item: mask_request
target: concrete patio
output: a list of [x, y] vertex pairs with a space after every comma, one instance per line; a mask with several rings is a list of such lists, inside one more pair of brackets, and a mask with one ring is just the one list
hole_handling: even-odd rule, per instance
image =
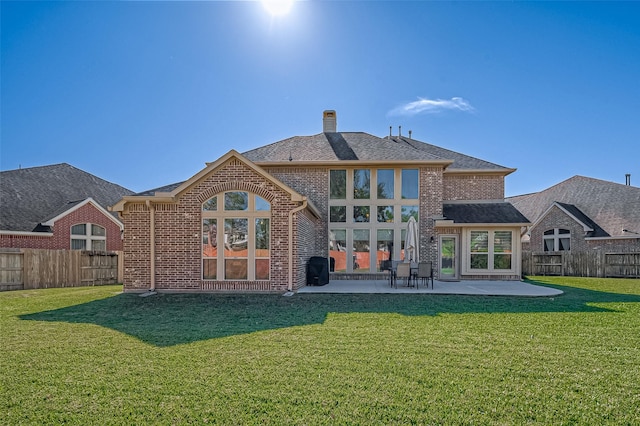
[[389, 280], [332, 280], [325, 286], [307, 286], [299, 289], [297, 293], [370, 293], [403, 294], [411, 293], [430, 294], [471, 295], [496, 296], [552, 297], [562, 294], [562, 291], [548, 287], [534, 285], [520, 281], [434, 281], [434, 288], [428, 288], [420, 282], [419, 288], [411, 287], [398, 283], [397, 288], [389, 286]]

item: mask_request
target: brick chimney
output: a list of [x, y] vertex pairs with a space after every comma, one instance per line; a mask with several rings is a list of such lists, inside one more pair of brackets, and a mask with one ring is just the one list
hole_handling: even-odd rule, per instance
[[325, 110], [323, 113], [323, 133], [333, 133], [337, 132], [337, 119], [335, 110]]

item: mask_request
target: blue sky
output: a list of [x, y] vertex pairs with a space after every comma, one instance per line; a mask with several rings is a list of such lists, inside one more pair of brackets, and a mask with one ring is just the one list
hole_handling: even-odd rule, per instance
[[640, 2], [451, 2], [297, 1], [287, 15], [274, 17], [258, 2], [19, 2], [1, 1], [1, 116], [0, 169], [9, 170], [64, 162], [138, 192], [187, 179], [232, 148], [241, 152], [296, 135], [310, 135], [322, 132], [322, 110], [336, 109], [339, 131], [362, 131], [380, 136], [411, 130], [414, 138], [518, 170], [506, 178], [506, 196], [542, 190], [577, 174], [622, 183], [629, 172], [634, 187], [640, 182]]

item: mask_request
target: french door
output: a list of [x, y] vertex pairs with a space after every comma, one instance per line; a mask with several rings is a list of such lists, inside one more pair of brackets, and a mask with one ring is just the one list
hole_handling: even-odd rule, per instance
[[439, 279], [444, 280], [453, 280], [458, 279], [459, 262], [458, 245], [458, 236], [454, 235], [442, 235], [439, 239]]

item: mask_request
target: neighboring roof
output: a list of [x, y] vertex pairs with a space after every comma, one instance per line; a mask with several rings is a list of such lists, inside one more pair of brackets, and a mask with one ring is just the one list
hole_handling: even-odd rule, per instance
[[0, 172], [0, 230], [30, 232], [35, 230], [46, 231], [40, 224], [73, 207], [78, 203], [90, 198], [104, 208], [113, 204], [126, 195], [133, 194], [130, 190], [97, 177], [65, 163], [53, 165], [5, 171]]
[[609, 237], [610, 235], [605, 231], [595, 222], [580, 210], [579, 208], [572, 204], [568, 204], [559, 202], [553, 203], [573, 217], [585, 228], [588, 233], [587, 236], [590, 237]]
[[581, 176], [575, 176], [540, 192], [507, 198], [507, 200], [535, 223], [556, 201], [562, 206], [573, 206], [566, 209], [570, 212], [576, 212], [576, 217], [581, 221], [589, 221], [593, 223], [594, 233], [593, 237], [609, 235], [613, 237], [629, 237], [635, 234], [623, 232], [624, 229], [640, 233], [640, 188], [632, 186]]
[[472, 157], [412, 139], [404, 137], [390, 137], [380, 138], [364, 132], [339, 132], [331, 133], [327, 132], [309, 136], [296, 136], [242, 153], [246, 158], [260, 165], [267, 163], [306, 162], [314, 162], [318, 163], [344, 161], [382, 162], [397, 161], [415, 161], [435, 163], [456, 171], [466, 170], [496, 172], [508, 174], [515, 170]]
[[452, 224], [510, 224], [525, 225], [531, 222], [511, 204], [506, 202], [501, 202], [489, 203], [443, 203], [443, 221], [452, 221]]
[[132, 195], [139, 196], [153, 196], [157, 193], [162, 193], [171, 192], [186, 182], [184, 181], [180, 182], [179, 182], [167, 185], [161, 187], [148, 190], [138, 193]]

